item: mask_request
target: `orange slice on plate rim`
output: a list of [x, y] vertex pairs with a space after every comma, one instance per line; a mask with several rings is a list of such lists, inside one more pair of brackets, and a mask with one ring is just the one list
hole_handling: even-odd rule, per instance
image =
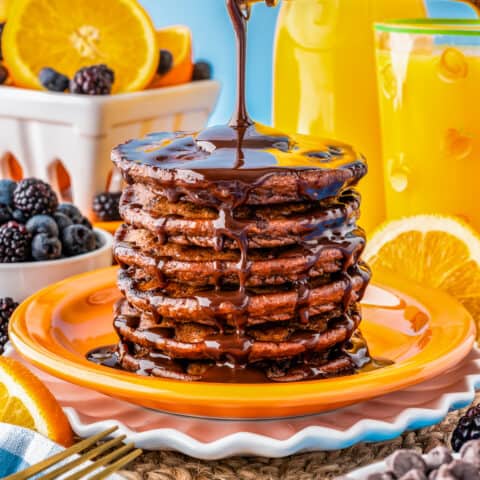
[[12, 424], [35, 430], [41, 434], [62, 445], [67, 446], [71, 444], [73, 439], [69, 422], [57, 401], [43, 383], [23, 365], [14, 359], [4, 357], [0, 357], [0, 422]]

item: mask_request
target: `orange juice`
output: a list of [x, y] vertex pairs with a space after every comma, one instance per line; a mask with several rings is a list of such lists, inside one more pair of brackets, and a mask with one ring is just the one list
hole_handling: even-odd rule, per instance
[[384, 197], [377, 96], [375, 73], [375, 59], [373, 25], [375, 21], [405, 17], [424, 17], [426, 13], [423, 0], [284, 0], [278, 21], [274, 73], [274, 125], [282, 130], [335, 138], [352, 144], [367, 157], [369, 164], [369, 174], [360, 187], [363, 194], [362, 224], [368, 231], [384, 219]]
[[[456, 29], [451, 35], [407, 32], [378, 32], [378, 78], [382, 125], [387, 215], [389, 219], [420, 213], [432, 213], [453, 214], [467, 221], [480, 230], [480, 210], [478, 206], [478, 190], [480, 175], [480, 88], [480, 23], [466, 23], [466, 31], [477, 32], [473, 36], [459, 34], [454, 24], [446, 27]], [[420, 24], [418, 29], [431, 28]]]

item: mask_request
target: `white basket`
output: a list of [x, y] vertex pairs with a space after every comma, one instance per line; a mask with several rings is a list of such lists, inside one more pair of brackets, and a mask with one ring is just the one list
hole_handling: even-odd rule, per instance
[[200, 81], [174, 87], [151, 89], [134, 93], [103, 96], [89, 96], [28, 90], [4, 86], [0, 87], [0, 178], [12, 178], [14, 170], [21, 169], [23, 177], [38, 177], [51, 183], [64, 200], [69, 199], [59, 188], [59, 165], [68, 172], [71, 187], [70, 198], [86, 214], [90, 214], [93, 196], [104, 190], [118, 190], [120, 186], [119, 178], [113, 171], [110, 155], [112, 148], [122, 142], [156, 131], [198, 130], [204, 127], [218, 97], [220, 86], [216, 81]]

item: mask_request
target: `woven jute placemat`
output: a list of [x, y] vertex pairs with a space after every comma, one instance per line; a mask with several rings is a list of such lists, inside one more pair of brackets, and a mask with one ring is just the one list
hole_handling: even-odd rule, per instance
[[449, 413], [444, 422], [435, 426], [416, 431], [408, 432], [396, 439], [387, 442], [368, 444], [360, 444], [344, 450], [301, 454], [281, 459], [272, 459], [260, 457], [234, 457], [217, 461], [201, 461], [178, 453], [165, 451], [157, 452], [147, 452], [125, 471], [120, 473], [129, 480], [277, 480], [311, 480], [330, 479], [349, 472], [355, 469], [383, 459], [399, 448], [415, 449], [424, 453], [440, 444], [448, 444], [450, 435], [463, 411]]

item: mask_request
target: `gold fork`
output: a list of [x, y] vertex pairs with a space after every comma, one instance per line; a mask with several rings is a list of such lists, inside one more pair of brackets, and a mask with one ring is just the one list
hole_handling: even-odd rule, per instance
[[[64, 465], [59, 466], [53, 470], [38, 478], [41, 480], [52, 480], [61, 475], [66, 474], [87, 461], [95, 458], [96, 460], [83, 468], [64, 478], [64, 480], [80, 480], [90, 473], [101, 467], [104, 467], [101, 471], [93, 476], [88, 480], [100, 480], [121, 469], [140, 455], [142, 454], [142, 450], [135, 448], [133, 443], [121, 445], [126, 436], [122, 435], [86, 452]], [[47, 459], [20, 472], [8, 476], [3, 480], [27, 480], [52, 467], [73, 455], [92, 447], [99, 441], [107, 437], [112, 433], [117, 430], [117, 427], [113, 427], [107, 430], [82, 441], [67, 449]]]

